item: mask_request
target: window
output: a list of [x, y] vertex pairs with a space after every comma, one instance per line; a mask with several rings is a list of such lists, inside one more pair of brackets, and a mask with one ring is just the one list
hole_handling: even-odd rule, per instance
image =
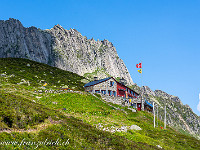
[[114, 90], [113, 92], [113, 96], [116, 96], [116, 92]]
[[95, 90], [95, 93], [100, 93], [100, 90]]
[[106, 94], [106, 90], [101, 90], [102, 95], [103, 94]]
[[112, 81], [110, 81], [110, 85], [111, 87], [114, 86], [114, 82]]
[[110, 95], [112, 95], [112, 91], [108, 90], [108, 95], [112, 96]]

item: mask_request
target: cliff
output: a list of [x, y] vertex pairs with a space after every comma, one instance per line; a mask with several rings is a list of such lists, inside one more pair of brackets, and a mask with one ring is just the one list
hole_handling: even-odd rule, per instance
[[112, 43], [107, 40], [100, 41], [96, 41], [93, 39], [87, 39], [87, 37], [81, 35], [77, 30], [73, 29], [67, 30], [59, 25], [55, 25], [52, 29], [42, 30], [35, 27], [31, 27], [27, 28], [23, 27], [20, 21], [15, 19], [10, 19], [5, 21], [1, 20], [0, 23], [0, 58], [5, 58], [9, 57], [18, 58], [25, 58], [46, 64], [81, 75], [92, 77], [92, 75], [98, 76], [101, 78], [109, 76], [118, 77], [122, 77], [126, 79], [128, 85], [132, 85], [133, 83], [132, 79], [122, 59], [120, 59], [115, 48]]
[[[159, 114], [158, 112], [159, 119], [163, 120], [164, 122], [164, 107], [166, 104], [167, 118], [167, 125], [168, 125], [184, 133], [193, 135], [194, 136], [198, 138], [200, 138], [200, 120], [199, 116], [195, 114], [189, 106], [188, 104], [184, 105], [179, 98], [179, 97], [171, 95], [163, 91], [159, 90], [152, 91], [148, 86], [143, 86], [142, 89], [143, 95], [152, 102], [155, 102], [157, 106], [158, 104]], [[157, 107], [155, 107], [156, 110], [155, 110], [157, 114]]]

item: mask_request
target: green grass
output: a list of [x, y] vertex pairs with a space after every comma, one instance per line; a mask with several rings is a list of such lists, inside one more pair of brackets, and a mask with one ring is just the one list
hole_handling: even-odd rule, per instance
[[[50, 124], [47, 128], [31, 133], [24, 132], [20, 133], [19, 132], [5, 133], [0, 133], [0, 141], [5, 141], [9, 142], [14, 141], [20, 143], [24, 138], [25, 142], [29, 141], [38, 143], [40, 141], [44, 141], [47, 139], [50, 141], [55, 141], [58, 139], [63, 142], [67, 141], [70, 143], [66, 146], [58, 145], [54, 146], [50, 145], [39, 145], [39, 149], [86, 149], [84, 148], [105, 149], [109, 148], [112, 149], [130, 149], [132, 146], [139, 150], [141, 146], [145, 149], [155, 149], [155, 147], [149, 145], [144, 143], [139, 143], [131, 141], [124, 137], [118, 135], [114, 135], [107, 132], [100, 131], [93, 126], [73, 117], [67, 117], [64, 113], [60, 112], [59, 108], [62, 108], [61, 105], [68, 105], [71, 103], [64, 103], [67, 101], [63, 101], [63, 104], [59, 103], [60, 106], [55, 108], [52, 106], [51, 108], [49, 104], [44, 105], [37, 103], [32, 102], [19, 96], [12, 95], [12, 94], [1, 91], [0, 101], [1, 105], [0, 113], [1, 115], [1, 122], [4, 126], [0, 127], [2, 129], [16, 129], [25, 128], [25, 130], [34, 128], [35, 125], [39, 125], [44, 123], [46, 119], [50, 117], [55, 120], [62, 120], [62, 122], [58, 124]], [[21, 149], [34, 149], [37, 145], [28, 145], [26, 144], [21, 146], [17, 145], [0, 145], [0, 149], [14, 149], [12, 148]], [[91, 105], [93, 109], [96, 103], [102, 105], [102, 102], [97, 100], [96, 98], [90, 95], [86, 95], [84, 98], [95, 101], [95, 104]], [[77, 111], [72, 107], [76, 108], [76, 104], [73, 102], [70, 112]], [[86, 111], [87, 104], [79, 111], [76, 112]], [[74, 93], [68, 93], [68, 96], [74, 96]], [[60, 93], [56, 95], [60, 98]], [[91, 110], [93, 115], [95, 110]], [[103, 103], [107, 108], [106, 104]], [[105, 116], [108, 114], [104, 114]], [[3, 118], [7, 118], [6, 120]]]
[[[11, 134], [5, 133], [1, 133], [0, 136], [0, 141], [16, 141], [20, 143], [24, 138], [26, 142], [31, 141], [33, 141], [34, 138], [34, 142], [44, 141], [48, 138], [48, 141], [56, 141], [58, 138], [61, 142], [65, 142], [67, 141], [70, 143], [64, 146], [60, 145], [39, 145], [39, 149], [133, 149], [131, 148], [138, 149], [157, 149], [157, 148], [144, 143], [137, 143], [133, 141], [129, 140], [124, 137], [112, 134], [98, 130], [95, 128], [89, 125], [84, 123], [80, 120], [70, 117], [72, 118], [66, 118], [61, 124], [57, 125], [53, 125], [44, 130], [40, 131], [38, 134], [28, 133], [19, 133], [15, 132]], [[22, 146], [16, 145], [15, 145], [0, 146], [1, 149], [32, 149], [36, 148], [36, 145], [20, 145]]]
[[[173, 150], [178, 149], [185, 150], [196, 149], [200, 149], [200, 141], [182, 132], [184, 131], [177, 131], [167, 126], [166, 130], [161, 129], [160, 126], [163, 126], [163, 122], [158, 120], [159, 127], [153, 128], [153, 114], [146, 112], [142, 112], [132, 113], [127, 107], [123, 107], [118, 105], [104, 102], [99, 95], [94, 96], [85, 92], [79, 93], [41, 93], [33, 92], [41, 89], [42, 84], [37, 81], [44, 79], [48, 84], [46, 89], [55, 89], [63, 85], [67, 85], [71, 88], [75, 86], [75, 90], [83, 90], [82, 85], [85, 84], [80, 81], [84, 78], [72, 73], [31, 61], [23, 59], [0, 59], [1, 65], [0, 74], [6, 72], [7, 77], [0, 77], [0, 129], [18, 130], [15, 132], [8, 133], [4, 132], [0, 132], [0, 143], [3, 141], [14, 141], [21, 142], [22, 140], [36, 142], [48, 140], [49, 141], [55, 141], [58, 139], [62, 142], [70, 142], [66, 145], [39, 145], [38, 149], [122, 149], [158, 149], [156, 145], [159, 145], [165, 149]], [[106, 128], [137, 125], [143, 129], [139, 131], [129, 130], [126, 132], [118, 132], [112, 133], [100, 130], [95, 126], [100, 123]], [[0, 149], [32, 149], [36, 148], [36, 145], [4, 145], [0, 144]], [[29, 81], [30, 85], [26, 84], [18, 85], [22, 78]], [[9, 76], [13, 74], [16, 75], [11, 79]], [[27, 74], [20, 71], [21, 70], [25, 70]], [[19, 132], [22, 128], [25, 132]], [[30, 67], [26, 66], [30, 63]], [[34, 78], [37, 74], [38, 78]], [[42, 74], [45, 72], [46, 76]]]
[[[129, 114], [125, 114], [123, 111], [114, 109], [114, 108], [109, 106], [105, 103], [93, 96], [89, 94], [82, 94], [84, 95], [73, 93], [68, 93], [66, 94], [62, 94], [51, 96], [53, 95], [46, 96], [40, 100], [42, 103], [49, 106], [51, 108], [56, 108], [62, 112], [75, 117], [82, 120], [86, 123], [91, 125], [95, 127], [96, 124], [100, 123], [104, 125], [104, 127], [110, 127], [112, 126], [117, 127], [126, 126], [130, 126], [134, 124], [139, 126], [143, 129], [140, 131], [134, 131], [130, 130], [126, 133], [115, 133], [115, 135], [123, 136], [132, 141], [145, 143], [154, 146], [159, 145], [166, 149], [199, 149], [200, 145], [199, 141], [193, 137], [184, 135], [176, 131], [169, 127], [165, 130], [161, 129], [160, 126], [164, 126], [163, 122], [159, 121], [159, 127], [153, 128], [153, 114], [146, 112], [142, 112], [132, 113], [129, 109], [116, 105], [112, 105], [124, 110]], [[52, 105], [51, 101], [55, 100], [59, 103], [56, 105]], [[64, 107], [67, 110], [63, 110]]]
[[110, 75], [106, 72], [104, 68], [97, 68], [94, 72], [90, 73], [84, 73], [86, 74], [82, 75], [90, 81], [93, 81], [94, 79], [94, 77], [99, 77], [97, 76], [103, 75], [107, 77], [111, 77], [111, 75]]
[[[58, 88], [65, 86], [65, 85], [76, 90], [83, 90], [84, 83], [80, 81], [85, 78], [74, 73], [66, 71], [44, 64], [43, 64], [25, 59], [11, 58], [1, 58], [0, 61], [0, 74], [6, 74], [6, 81], [9, 83], [16, 84], [22, 82], [22, 79], [26, 80], [24, 81], [29, 81], [30, 85], [35, 87], [42, 86], [46, 81], [47, 83], [47, 87], [51, 87], [55, 86]], [[30, 65], [30, 67], [28, 66], [26, 65]], [[23, 83], [26, 84], [27, 86], [27, 83]]]
[[31, 126], [33, 126], [42, 122], [49, 117], [51, 117], [56, 120], [59, 120], [55, 117], [57, 114], [56, 112], [51, 110], [45, 106], [33, 102], [27, 99], [13, 94], [7, 93], [3, 91], [0, 91], [0, 123], [1, 121], [0, 128], [2, 129], [6, 129], [10, 128], [21, 129], [27, 128]]

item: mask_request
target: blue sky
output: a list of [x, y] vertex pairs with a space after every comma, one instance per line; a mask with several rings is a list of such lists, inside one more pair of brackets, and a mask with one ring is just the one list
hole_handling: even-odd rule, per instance
[[21, 21], [25, 27], [34, 26], [43, 29], [48, 29], [57, 24], [62, 25], [65, 29], [75, 28], [83, 35], [92, 38], [102, 40], [107, 39], [114, 44], [120, 57], [125, 63], [135, 83], [141, 86], [140, 76], [136, 69], [135, 65], [141, 61], [143, 62], [143, 85], [147, 85], [153, 90], [159, 89], [171, 94], [179, 97], [184, 104], [189, 104], [195, 113], [200, 114], [197, 110], [197, 105], [199, 101], [198, 97], [200, 92], [200, 5], [200, 1], [198, 0], [150, 0], [84, 0], [36, 0], [32, 1], [24, 0], [9, 0], [1, 0], [0, 5], [0, 20], [6, 20], [10, 18], [15, 18]]

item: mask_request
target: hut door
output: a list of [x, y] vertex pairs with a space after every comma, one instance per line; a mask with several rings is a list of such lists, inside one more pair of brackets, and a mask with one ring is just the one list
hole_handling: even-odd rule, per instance
[[141, 104], [139, 102], [137, 105], [137, 110], [140, 111], [141, 111]]

